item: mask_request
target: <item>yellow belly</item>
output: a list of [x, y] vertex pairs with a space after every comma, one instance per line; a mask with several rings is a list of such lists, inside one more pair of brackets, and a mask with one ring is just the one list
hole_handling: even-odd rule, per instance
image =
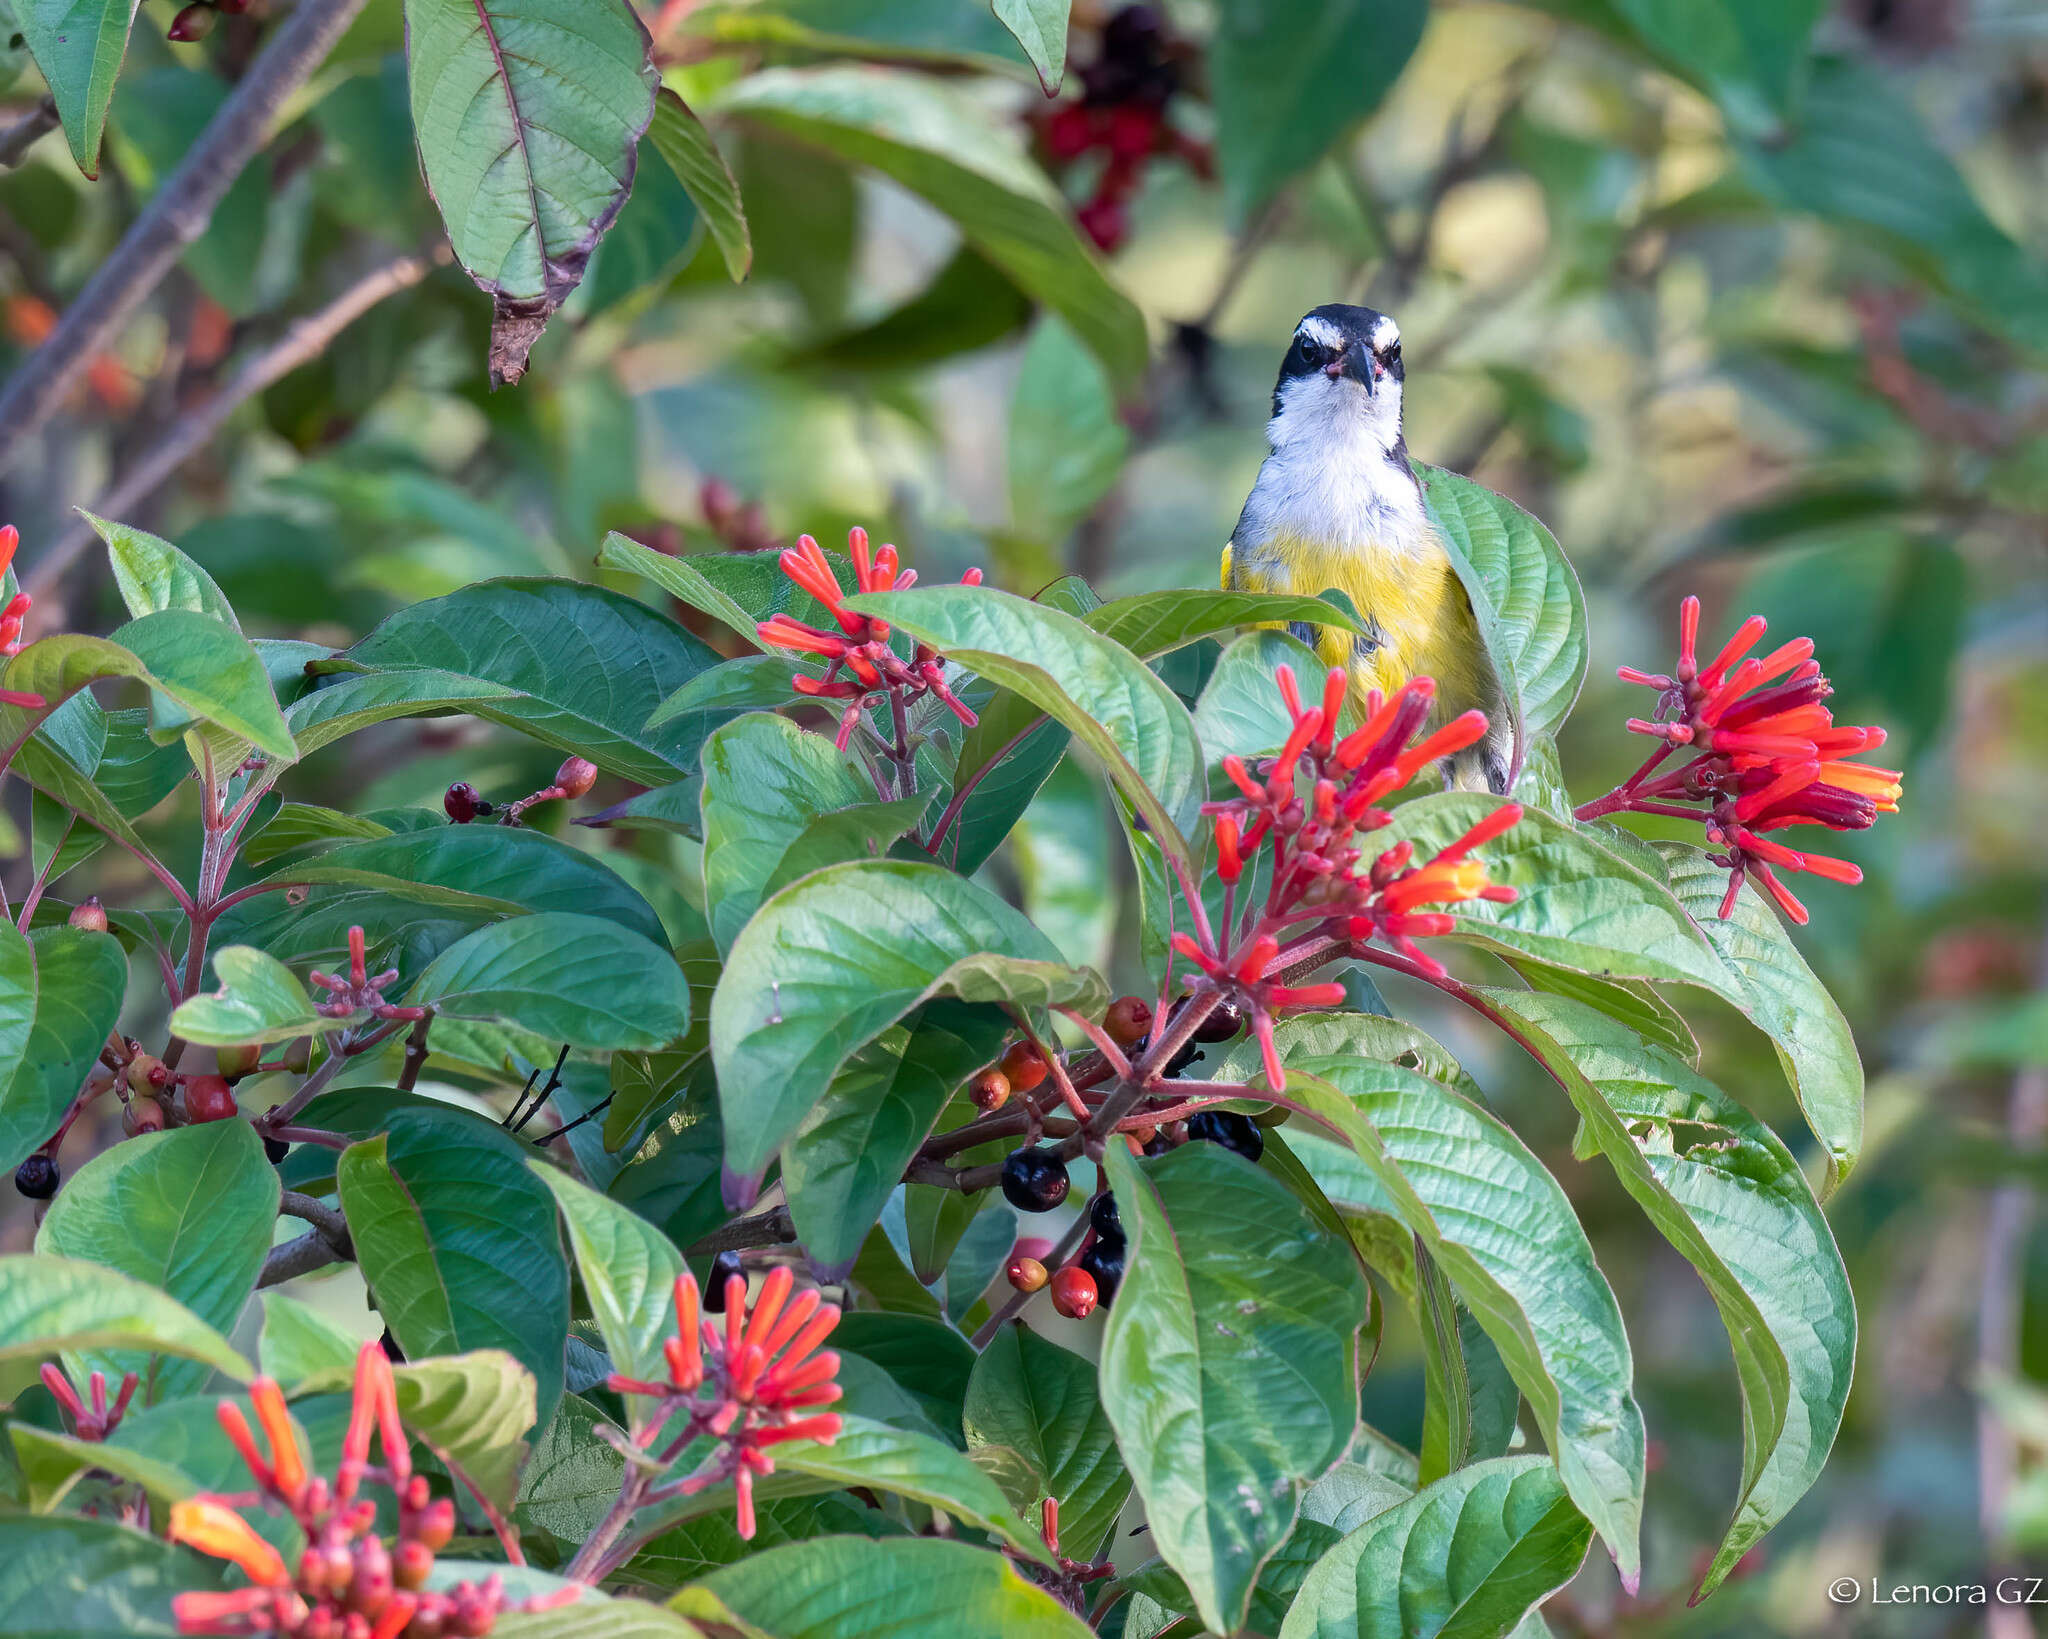
[[1316, 595], [1330, 588], [1344, 592], [1363, 619], [1378, 628], [1379, 646], [1362, 655], [1351, 634], [1337, 627], [1317, 627], [1316, 652], [1325, 664], [1349, 669], [1354, 701], [1360, 704], [1369, 689], [1388, 695], [1412, 677], [1429, 676], [1437, 683], [1438, 721], [1492, 703], [1489, 673], [1468, 598], [1448, 558], [1440, 550], [1420, 557], [1331, 548], [1284, 536], [1263, 545], [1254, 564], [1236, 562], [1231, 547], [1224, 548], [1222, 581], [1226, 589]]

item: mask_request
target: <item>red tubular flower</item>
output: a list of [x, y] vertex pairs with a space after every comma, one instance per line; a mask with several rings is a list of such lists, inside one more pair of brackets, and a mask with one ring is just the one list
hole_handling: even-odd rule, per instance
[[[1744, 879], [1751, 877], [1796, 923], [1808, 920], [1807, 908], [1777, 879], [1776, 870], [1802, 871], [1847, 883], [1861, 881], [1860, 869], [1844, 861], [1767, 842], [1761, 833], [1806, 824], [1847, 831], [1869, 827], [1880, 812], [1896, 812], [1901, 789], [1901, 772], [1846, 760], [1885, 743], [1882, 728], [1835, 725], [1825, 701], [1833, 694], [1808, 638], [1795, 638], [1759, 659], [1750, 654], [1767, 630], [1762, 617], [1749, 617], [1705, 668], [1696, 665], [1699, 600], [1689, 596], [1681, 605], [1680, 654], [1674, 677], [1622, 667], [1620, 678], [1659, 690], [1655, 720], [1630, 719], [1627, 727], [1665, 742], [1626, 783], [1577, 811], [1580, 819], [1636, 809], [1663, 814], [1696, 812], [1731, 876], [1720, 914], [1731, 914]], [[1662, 766], [1679, 749], [1689, 749], [1691, 760], [1672, 770]]]

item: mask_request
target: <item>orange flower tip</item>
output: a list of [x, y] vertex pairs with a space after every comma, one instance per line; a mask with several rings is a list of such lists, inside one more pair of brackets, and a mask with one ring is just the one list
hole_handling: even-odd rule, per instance
[[173, 1504], [168, 1535], [171, 1541], [183, 1543], [211, 1556], [235, 1563], [254, 1581], [266, 1587], [288, 1587], [290, 1579], [285, 1563], [275, 1548], [255, 1532], [245, 1519], [231, 1508], [202, 1494]]

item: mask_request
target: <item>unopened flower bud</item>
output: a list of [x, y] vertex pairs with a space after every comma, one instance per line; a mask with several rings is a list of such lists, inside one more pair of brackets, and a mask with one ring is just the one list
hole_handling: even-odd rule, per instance
[[393, 1578], [399, 1588], [414, 1591], [424, 1587], [434, 1567], [435, 1557], [433, 1550], [420, 1540], [400, 1542], [393, 1558]]
[[599, 770], [592, 763], [580, 757], [572, 756], [563, 761], [556, 773], [554, 783], [564, 796], [571, 799], [583, 797], [594, 785]]
[[200, 0], [196, 0], [177, 13], [166, 31], [166, 38], [173, 42], [183, 43], [201, 41], [210, 34], [217, 20], [214, 8]]
[[109, 928], [109, 917], [102, 902], [97, 895], [88, 898], [73, 909], [69, 917], [70, 926], [97, 932], [106, 932]]
[[431, 1502], [423, 1511], [420, 1519], [413, 1529], [414, 1538], [435, 1552], [446, 1547], [453, 1536], [456, 1523], [456, 1515], [453, 1502], [445, 1497]]

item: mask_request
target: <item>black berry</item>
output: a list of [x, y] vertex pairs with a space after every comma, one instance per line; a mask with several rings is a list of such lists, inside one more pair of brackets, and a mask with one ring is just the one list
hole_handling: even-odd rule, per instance
[[1227, 1111], [1205, 1110], [1189, 1118], [1187, 1125], [1189, 1138], [1219, 1144], [1256, 1163], [1263, 1153], [1264, 1139], [1257, 1126], [1247, 1117], [1239, 1113]]
[[444, 795], [444, 809], [451, 821], [457, 824], [468, 824], [477, 817], [480, 807], [480, 800], [473, 786], [466, 782], [456, 782], [449, 786]]
[[1098, 1237], [1122, 1245], [1125, 1238], [1116, 1201], [1112, 1194], [1105, 1192], [1094, 1197], [1090, 1207], [1090, 1223]]
[[264, 1144], [266, 1155], [273, 1165], [282, 1163], [288, 1155], [291, 1147], [288, 1141], [273, 1137], [265, 1137]]
[[[1194, 1061], [1203, 1056], [1193, 1037], [1173, 1054], [1163, 1073], [1169, 1076], [1176, 1075]], [[1140, 1058], [1150, 1048], [1150, 1032], [1133, 1043], [1129, 1051], [1133, 1060]]]
[[1194, 1033], [1194, 1040], [1204, 1043], [1220, 1043], [1234, 1038], [1243, 1028], [1244, 1017], [1240, 1008], [1233, 1002], [1223, 1001], [1206, 1017]]
[[1092, 1277], [1096, 1285], [1099, 1305], [1106, 1308], [1111, 1304], [1124, 1274], [1126, 1253], [1125, 1245], [1121, 1237], [1111, 1240], [1099, 1237], [1078, 1259], [1078, 1266]]
[[1042, 1212], [1055, 1208], [1066, 1198], [1070, 1183], [1065, 1163], [1054, 1151], [1043, 1148], [1027, 1148], [1014, 1151], [1004, 1162], [1001, 1178], [1001, 1187], [1006, 1200], [1019, 1211]]
[[46, 1200], [55, 1194], [61, 1179], [61, 1171], [53, 1157], [35, 1153], [21, 1163], [15, 1174], [15, 1185], [20, 1194], [31, 1199]]
[[1149, 1158], [1164, 1155], [1178, 1147], [1175, 1141], [1162, 1132], [1144, 1145], [1143, 1154]]
[[729, 1250], [717, 1254], [713, 1261], [706, 1290], [702, 1299], [706, 1312], [723, 1313], [726, 1307], [726, 1287], [728, 1279], [734, 1277], [745, 1278], [739, 1253]]

